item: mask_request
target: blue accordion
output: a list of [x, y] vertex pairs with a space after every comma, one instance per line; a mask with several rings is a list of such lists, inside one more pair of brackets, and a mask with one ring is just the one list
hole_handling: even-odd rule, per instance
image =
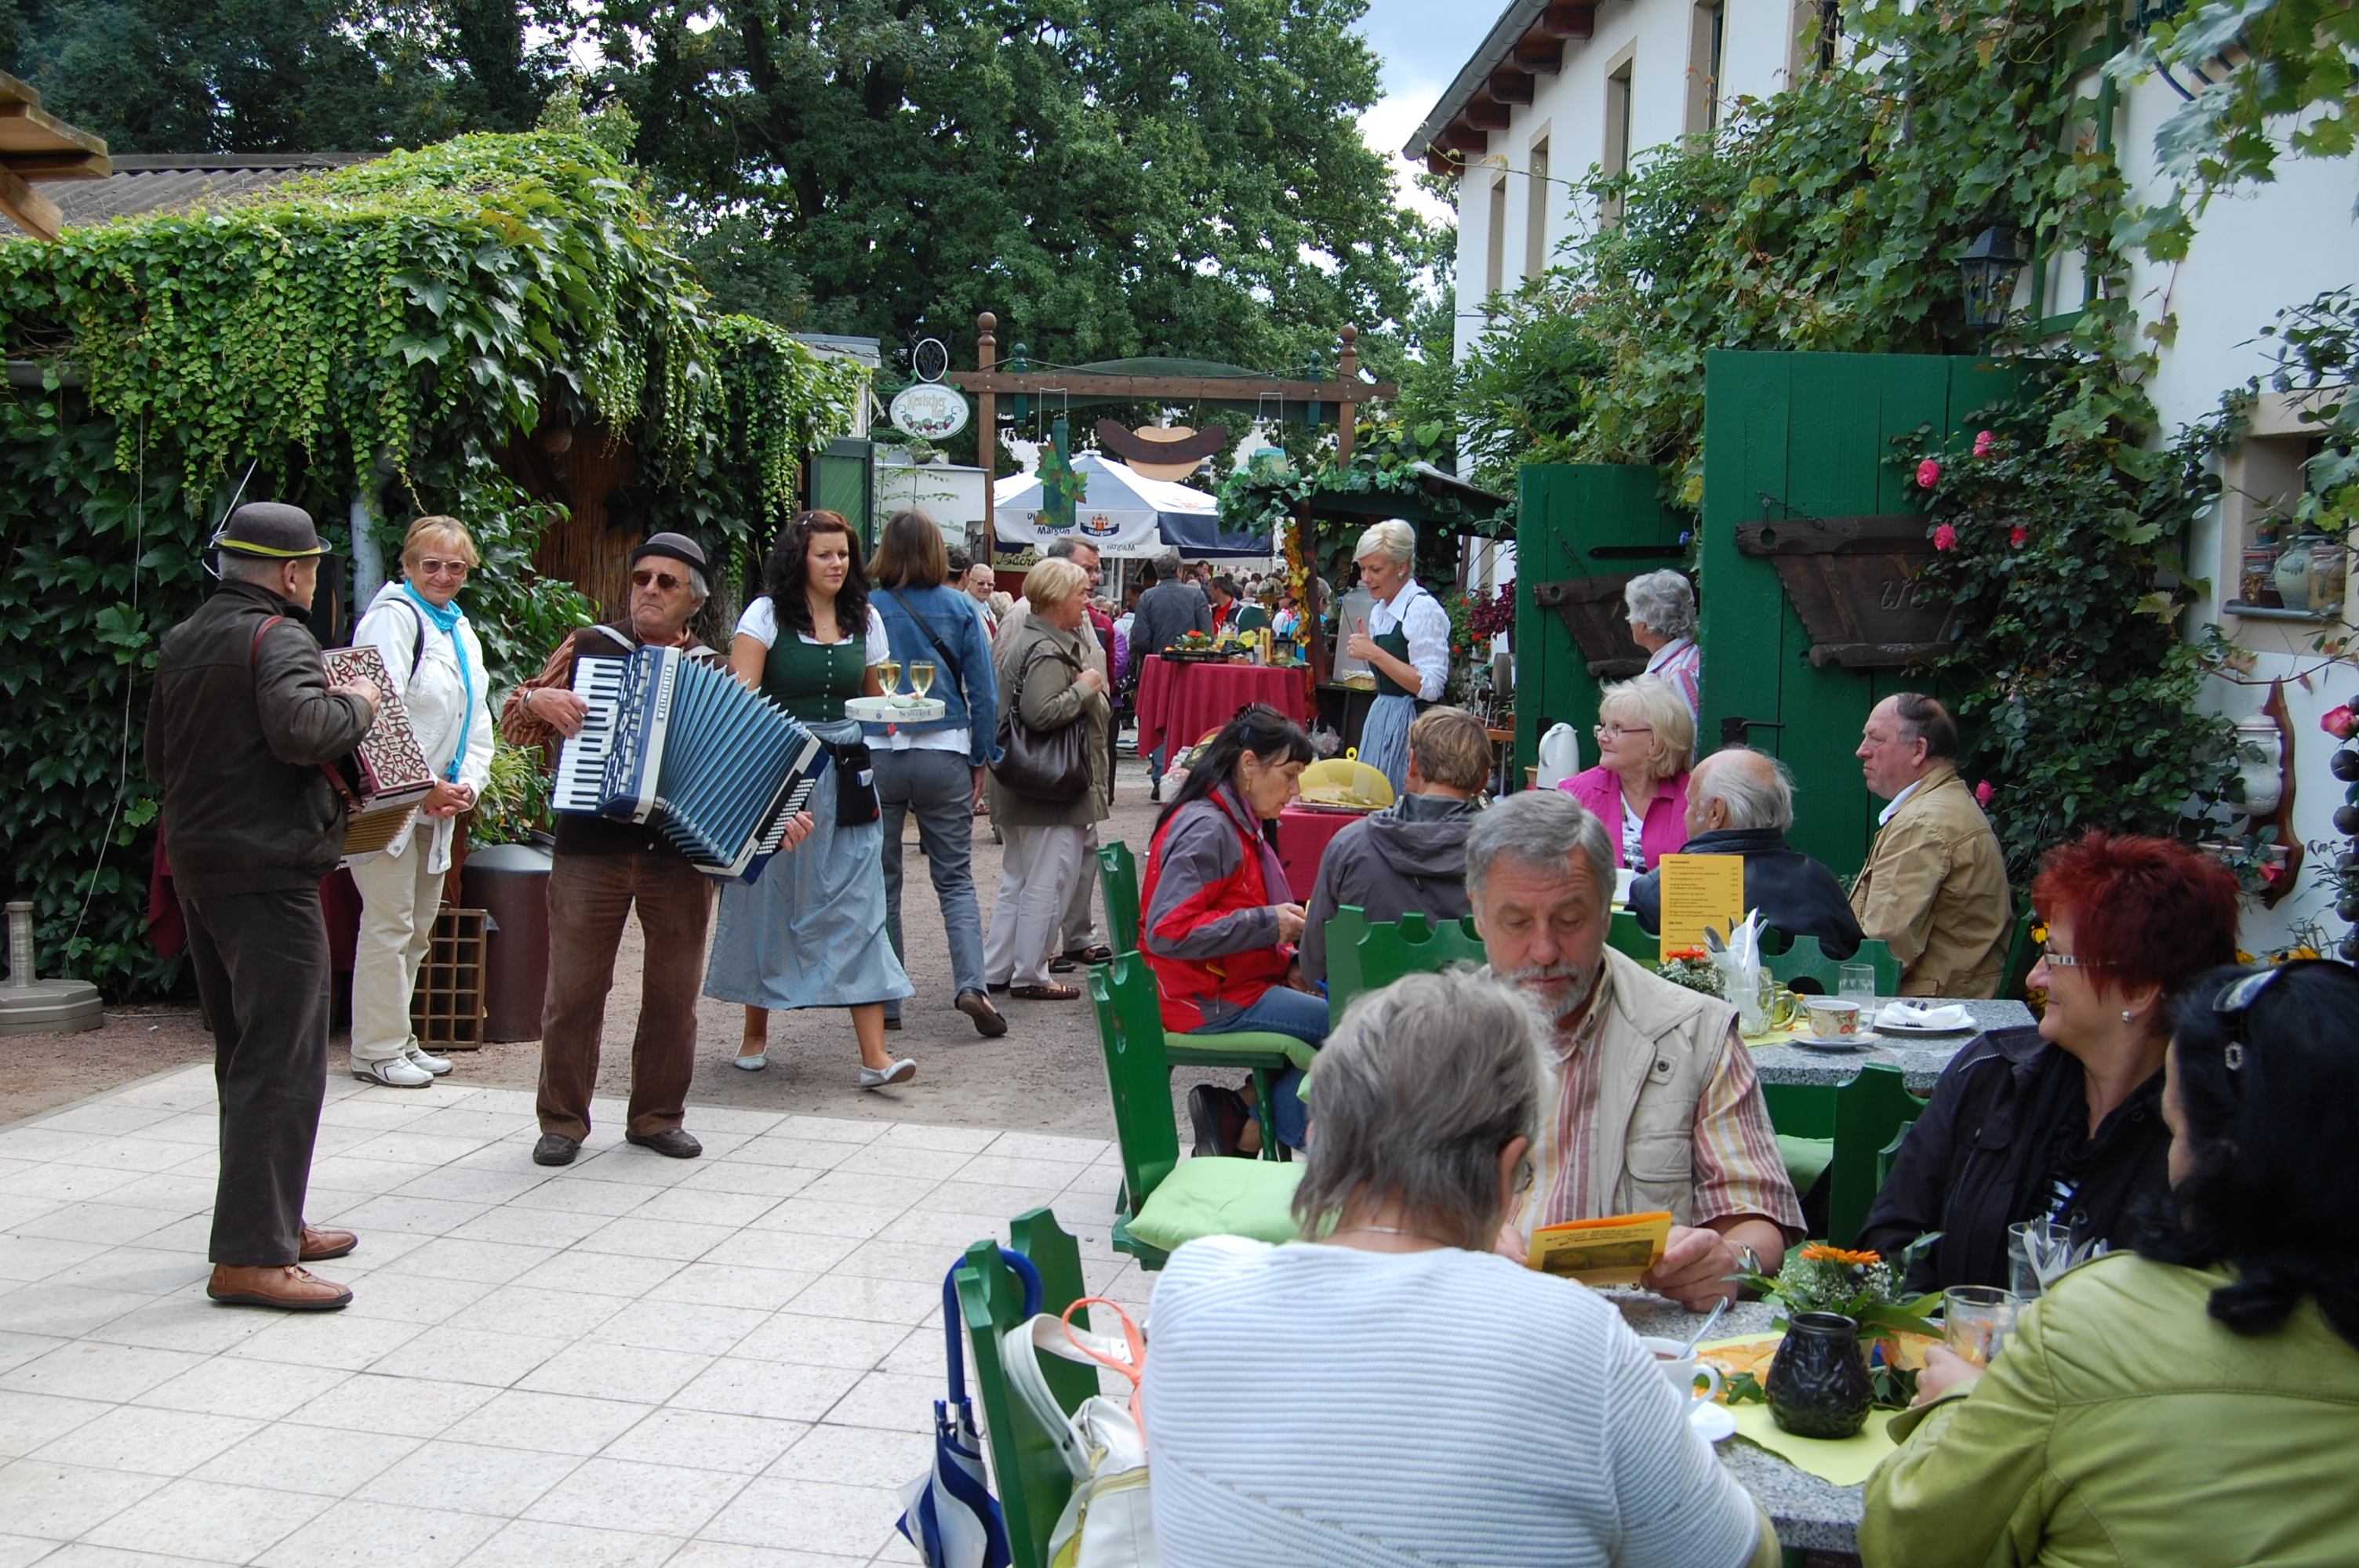
[[706, 874], [753, 881], [781, 846], [788, 823], [805, 805], [829, 758], [823, 743], [768, 699], [745, 687], [730, 673], [688, 657], [678, 648], [641, 647], [626, 656], [584, 654], [577, 658], [571, 689], [590, 707], [581, 731], [563, 744], [551, 795], [552, 810], [650, 824]]

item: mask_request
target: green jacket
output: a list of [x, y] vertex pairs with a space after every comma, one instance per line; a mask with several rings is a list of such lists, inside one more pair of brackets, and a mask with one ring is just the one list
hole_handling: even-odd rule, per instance
[[2172, 1568], [2344, 1568], [2359, 1562], [2359, 1350], [2332, 1331], [2310, 1300], [2276, 1334], [2243, 1337], [2207, 1315], [2207, 1296], [2225, 1277], [2114, 1254], [2075, 1271], [2026, 1312], [2002, 1354], [1973, 1391], [1895, 1418], [1890, 1431], [1902, 1445], [1869, 1479], [1858, 1543], [1864, 1568], [2038, 1564], [2049, 1568], [2166, 1564]]

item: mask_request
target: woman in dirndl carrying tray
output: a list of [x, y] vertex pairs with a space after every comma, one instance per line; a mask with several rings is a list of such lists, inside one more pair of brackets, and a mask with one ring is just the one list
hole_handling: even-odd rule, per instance
[[1405, 522], [1389, 520], [1371, 525], [1361, 536], [1354, 555], [1362, 581], [1375, 600], [1368, 615], [1353, 626], [1345, 647], [1348, 655], [1366, 662], [1375, 677], [1377, 696], [1364, 719], [1357, 758], [1385, 773], [1397, 795], [1405, 791], [1408, 730], [1420, 709], [1441, 697], [1449, 673], [1450, 622], [1441, 603], [1413, 579], [1416, 531]]
[[794, 853], [775, 856], [755, 883], [724, 882], [704, 994], [746, 1007], [744, 1038], [734, 1065], [751, 1071], [765, 1067], [769, 1011], [849, 1006], [860, 1054], [859, 1087], [875, 1088], [909, 1082], [917, 1072], [913, 1059], [894, 1060], [885, 1047], [885, 1004], [914, 994], [886, 935], [879, 812], [861, 726], [844, 716], [848, 698], [883, 695], [878, 668], [891, 657], [886, 628], [873, 605], [850, 524], [837, 512], [813, 511], [799, 514], [765, 566], [765, 592], [740, 617], [732, 643], [731, 665], [741, 680], [777, 703], [829, 746], [832, 756], [806, 806], [815, 826]]

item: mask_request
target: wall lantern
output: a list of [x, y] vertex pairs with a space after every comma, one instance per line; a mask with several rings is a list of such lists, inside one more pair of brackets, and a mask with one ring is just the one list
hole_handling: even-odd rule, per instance
[[1958, 263], [1962, 277], [1966, 323], [1983, 334], [1985, 348], [1989, 331], [2006, 323], [2017, 279], [2027, 261], [2022, 252], [2020, 232], [2007, 224], [1992, 225], [1978, 235]]

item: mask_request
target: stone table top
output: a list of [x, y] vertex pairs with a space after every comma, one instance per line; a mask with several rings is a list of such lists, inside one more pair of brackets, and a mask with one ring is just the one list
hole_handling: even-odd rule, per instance
[[[1753, 1496], [1774, 1522], [1781, 1543], [1787, 1548], [1855, 1555], [1856, 1529], [1864, 1512], [1864, 1486], [1839, 1487], [1747, 1442], [1733, 1437], [1716, 1444], [1715, 1452], [1724, 1468]], [[1632, 1288], [1603, 1291], [1637, 1334], [1687, 1340], [1702, 1325], [1704, 1318], [1646, 1291]], [[1734, 1304], [1712, 1332], [1713, 1340], [1772, 1333], [1773, 1309], [1758, 1302]]]
[[1921, 1094], [1929, 1093], [1951, 1058], [1991, 1031], [2032, 1025], [2037, 1020], [2022, 1001], [1949, 999], [1924, 999], [1964, 1007], [1974, 1019], [1973, 1031], [1934, 1036], [1886, 1036], [1868, 1050], [1837, 1054], [1816, 1051], [1790, 1044], [1766, 1044], [1750, 1049], [1761, 1082], [1782, 1085], [1840, 1085], [1854, 1077], [1863, 1065], [1879, 1063], [1901, 1067], [1908, 1088]]

